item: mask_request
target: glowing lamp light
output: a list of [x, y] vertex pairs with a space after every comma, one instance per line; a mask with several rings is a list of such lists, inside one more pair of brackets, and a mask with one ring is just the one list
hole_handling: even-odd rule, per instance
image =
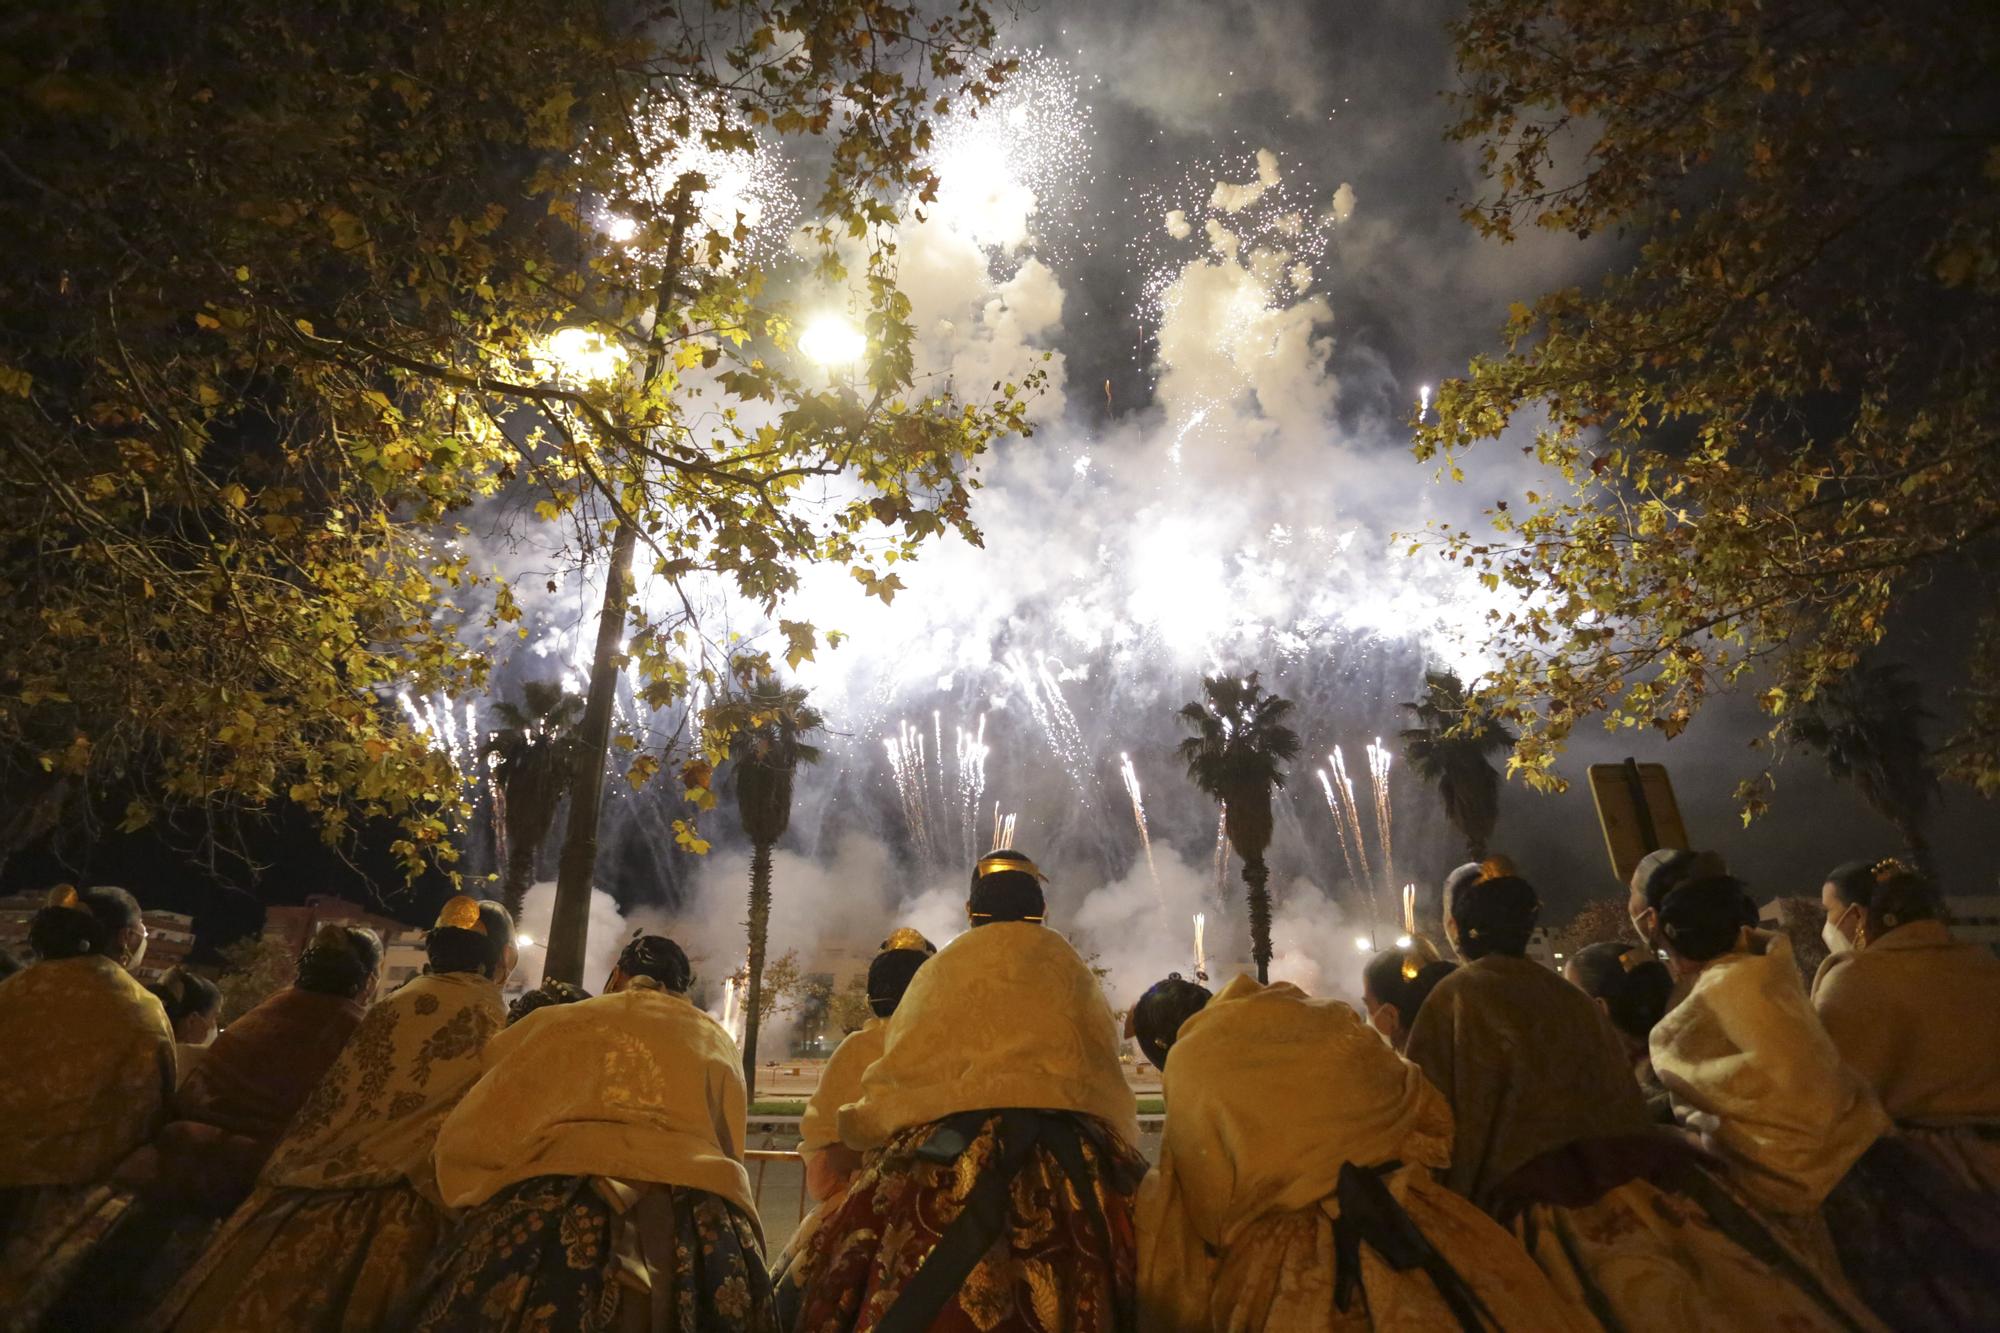
[[1411, 947], [1413, 943], [1412, 937], [1408, 935], [1399, 935], [1396, 939], [1395, 943], [1397, 948], [1402, 949], [1407, 949]]
[[525, 933], [518, 933], [515, 940], [517, 947], [531, 947], [535, 945], [535, 940], [532, 935]]
[[561, 378], [574, 382], [596, 382], [610, 379], [621, 370], [628, 357], [623, 347], [604, 338], [600, 332], [580, 327], [566, 327], [556, 331], [544, 343], [541, 354]]
[[798, 349], [812, 361], [827, 367], [848, 366], [861, 359], [867, 351], [866, 337], [846, 319], [838, 314], [827, 313], [814, 317], [798, 338]]
[[1366, 936], [1356, 936], [1354, 942], [1356, 950], [1362, 952], [1368, 952], [1372, 947], [1370, 939]]

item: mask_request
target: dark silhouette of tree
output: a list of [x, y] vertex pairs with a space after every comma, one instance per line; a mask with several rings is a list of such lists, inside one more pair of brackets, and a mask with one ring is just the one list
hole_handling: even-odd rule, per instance
[[1187, 703], [1178, 715], [1193, 734], [1179, 744], [1177, 752], [1195, 786], [1221, 803], [1228, 840], [1243, 862], [1255, 965], [1259, 982], [1267, 982], [1271, 953], [1271, 909], [1264, 856], [1273, 835], [1272, 792], [1285, 784], [1284, 764], [1299, 753], [1299, 737], [1284, 723], [1293, 706], [1291, 701], [1264, 691], [1255, 672], [1244, 678], [1229, 676], [1203, 678], [1203, 700]]
[[583, 701], [552, 682], [524, 682], [521, 702], [504, 701], [495, 709], [506, 726], [495, 735], [488, 750], [498, 782], [499, 808], [494, 815], [505, 836], [502, 902], [518, 921], [526, 891], [533, 885], [539, 854], [551, 830], [553, 819], [575, 776], [578, 751], [576, 728], [583, 714]]
[[733, 707], [743, 714], [735, 723], [731, 738], [732, 780], [742, 829], [752, 843], [748, 928], [749, 955], [743, 1054], [746, 1087], [754, 1100], [758, 1031], [765, 1007], [763, 993], [766, 946], [771, 907], [771, 849], [788, 829], [797, 767], [818, 761], [820, 751], [807, 740], [823, 726], [822, 716], [807, 703], [804, 689], [783, 687], [771, 674], [754, 677]]
[[1790, 739], [1822, 754], [1834, 778], [1850, 782], [1868, 804], [1894, 826], [1919, 868], [1930, 873], [1930, 849], [1925, 826], [1938, 781], [1921, 729], [1932, 716], [1923, 706], [1920, 688], [1898, 663], [1860, 664], [1796, 708], [1786, 728]]
[[1401, 732], [1404, 756], [1421, 779], [1439, 791], [1448, 820], [1464, 839], [1471, 861], [1484, 859], [1497, 819], [1501, 776], [1492, 759], [1509, 751], [1517, 738], [1500, 720], [1478, 710], [1455, 672], [1426, 671], [1423, 698], [1401, 704], [1418, 724]]

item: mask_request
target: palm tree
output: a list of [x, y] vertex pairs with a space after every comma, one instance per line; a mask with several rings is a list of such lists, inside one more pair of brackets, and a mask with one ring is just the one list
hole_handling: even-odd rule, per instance
[[1423, 698], [1400, 704], [1418, 724], [1401, 732], [1404, 756], [1419, 777], [1439, 791], [1447, 819], [1465, 840], [1471, 861], [1484, 860], [1497, 820], [1501, 776], [1492, 759], [1509, 751], [1518, 738], [1497, 719], [1477, 708], [1458, 676], [1450, 671], [1426, 671]]
[[496, 822], [505, 838], [502, 902], [518, 921], [525, 894], [533, 883], [540, 851], [546, 840], [556, 813], [575, 775], [578, 749], [577, 725], [583, 713], [583, 701], [552, 682], [525, 681], [520, 704], [504, 701], [496, 708], [506, 727], [494, 735], [488, 750], [498, 779]]
[[1920, 688], [1899, 664], [1856, 665], [1798, 707], [1786, 730], [1790, 739], [1822, 753], [1834, 778], [1851, 781], [1865, 801], [1894, 826], [1920, 870], [1930, 873], [1930, 848], [1925, 829], [1930, 803], [1939, 786], [1921, 730], [1932, 715], [1923, 707]]
[[1222, 803], [1226, 834], [1243, 863], [1255, 964], [1259, 983], [1267, 982], [1271, 953], [1271, 909], [1264, 856], [1273, 835], [1272, 791], [1285, 783], [1283, 764], [1296, 756], [1301, 742], [1283, 722], [1293, 706], [1290, 700], [1264, 692], [1254, 671], [1246, 679], [1230, 676], [1203, 678], [1203, 701], [1189, 702], [1178, 715], [1193, 734], [1178, 745], [1177, 755], [1186, 765], [1189, 778], [1201, 791]]
[[783, 687], [774, 676], [762, 672], [749, 683], [734, 707], [743, 714], [731, 737], [732, 778], [742, 828], [753, 845], [748, 919], [749, 955], [743, 1052], [746, 1089], [754, 1101], [757, 1040], [763, 1000], [762, 989], [771, 901], [771, 851], [789, 826], [796, 768], [818, 761], [820, 751], [805, 739], [822, 728], [823, 717], [807, 703], [804, 689]]

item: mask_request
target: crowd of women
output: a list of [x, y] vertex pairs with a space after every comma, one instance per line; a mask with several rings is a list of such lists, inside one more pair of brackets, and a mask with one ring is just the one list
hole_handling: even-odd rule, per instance
[[136, 903], [120, 889], [58, 890], [32, 924], [33, 964], [0, 984], [0, 1319], [9, 1328], [195, 1330], [1000, 1330], [1973, 1329], [2000, 1325], [2000, 959], [1953, 939], [1929, 882], [1897, 864], [1841, 866], [1822, 891], [1830, 957], [1807, 988], [1783, 935], [1760, 929], [1747, 890], [1710, 855], [1656, 852], [1633, 875], [1630, 908], [1636, 939], [1583, 948], [1559, 975], [1524, 956], [1541, 907], [1535, 889], [1504, 863], [1464, 866], [1444, 886], [1442, 925], [1455, 964], [1423, 938], [1367, 966], [1363, 1015], [1341, 1002], [1240, 975], [1216, 992], [1176, 976], [1150, 987], [1131, 1014], [1132, 1033], [1162, 1076], [1168, 1116], [1155, 1162], [1143, 1159], [1118, 1026], [1095, 975], [1045, 918], [1044, 877], [1022, 853], [994, 852], [973, 871], [966, 932], [942, 948], [898, 930], [867, 971], [872, 1020], [842, 1043], [807, 1110], [801, 1149], [814, 1210], [781, 1253], [768, 1255], [744, 1161], [748, 1101], [735, 1043], [688, 999], [691, 966], [671, 939], [635, 935], [597, 996], [553, 983], [502, 1006], [515, 931], [498, 904], [453, 898], [429, 935], [426, 973], [376, 999], [381, 945], [367, 930], [327, 925], [301, 954], [296, 982], [213, 1035], [214, 993], [181, 976], [152, 994], [130, 976], [145, 943]]

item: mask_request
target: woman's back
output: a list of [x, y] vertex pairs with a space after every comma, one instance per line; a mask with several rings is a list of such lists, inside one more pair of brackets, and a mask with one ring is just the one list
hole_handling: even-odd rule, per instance
[[1524, 958], [1494, 953], [1463, 966], [1440, 982], [1419, 1011], [1406, 1054], [1447, 1097], [1457, 1127], [1448, 1183], [1459, 1192], [1485, 1204], [1513, 1171], [1544, 1153], [1581, 1140], [1643, 1132], [1648, 1124], [1645, 1106], [1609, 1021], [1591, 1000], [1552, 971]]
[[93, 955], [41, 962], [0, 983], [0, 1051], [6, 1052], [6, 1077], [0, 1080], [0, 1187], [83, 1183], [102, 1178], [156, 1129], [174, 1078], [173, 1033], [161, 1004], [110, 957]]

